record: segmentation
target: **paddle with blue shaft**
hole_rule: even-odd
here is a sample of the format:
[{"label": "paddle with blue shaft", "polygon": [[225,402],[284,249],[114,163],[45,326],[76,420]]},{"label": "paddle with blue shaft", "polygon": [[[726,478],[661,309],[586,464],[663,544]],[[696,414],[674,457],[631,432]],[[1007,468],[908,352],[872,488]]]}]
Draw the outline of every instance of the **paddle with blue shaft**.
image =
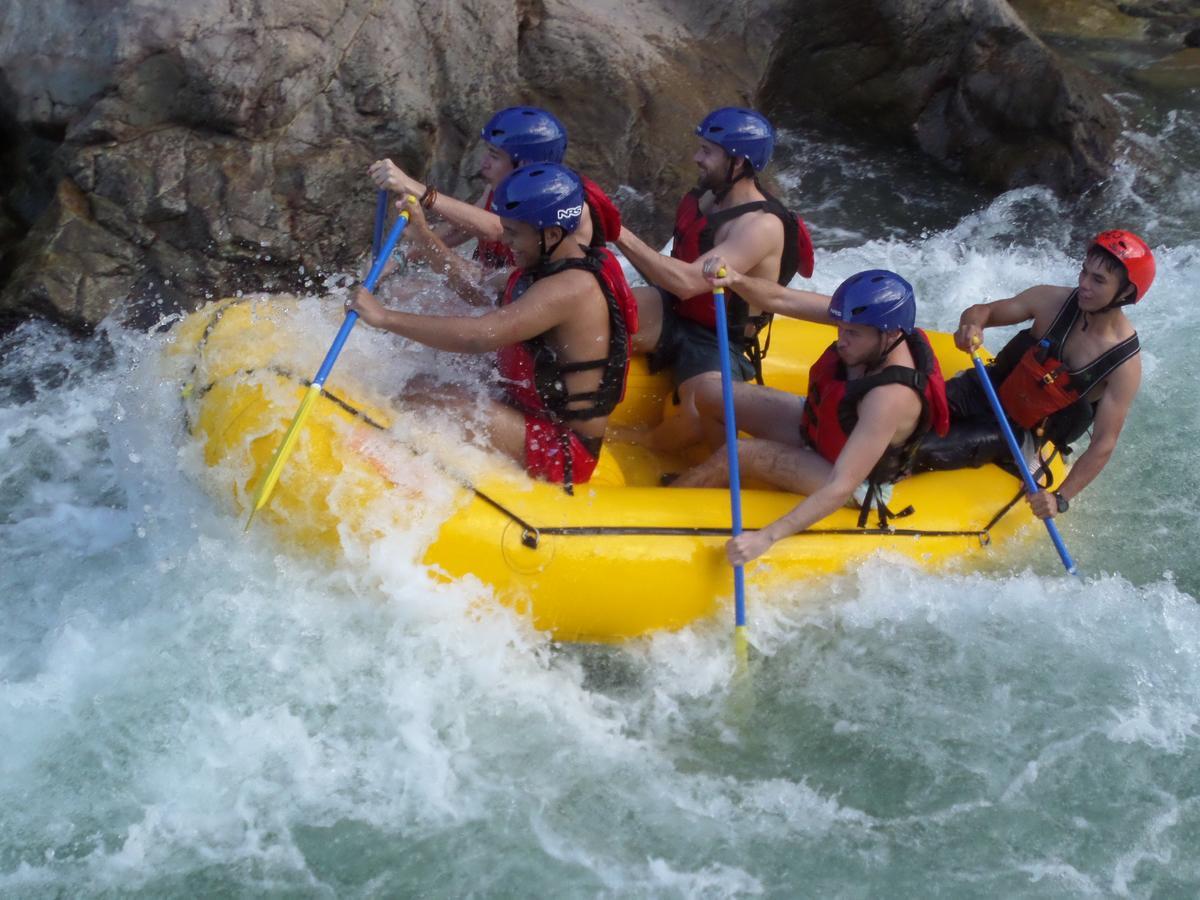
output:
[{"label": "paddle with blue shaft", "polygon": [[[730,502],[733,538],[742,534],[742,518],[738,453],[732,379],[724,287],[714,287],[713,291],[721,373],[726,445],[728,458]],[[737,564],[734,568],[735,611],[735,652],[739,667],[744,669],[747,658],[747,651],[744,568]],[[718,277],[724,277],[726,271],[723,267],[718,270]]]},{"label": "paddle with blue shaft", "polygon": [[[975,369],[993,412],[1007,443],[1017,468],[1021,475],[1028,493],[1033,494],[1040,490],[1029,471],[1017,441],[986,370],[985,366],[976,349],[972,347],[971,356]],[[1078,575],[1076,566],[1052,518],[1045,518],[1044,524],[1068,574]]]},{"label": "paddle with blue shaft", "polygon": [[[349,310],[334,341],[311,384],[283,440],[277,449],[267,472],[258,486],[246,526],[248,530],[257,512],[265,506],[280,476],[283,467],[317,398],[322,394],[324,384],[358,318],[357,312]],[[366,290],[373,290],[382,274],[386,261],[391,255],[409,220],[409,215],[406,211],[401,213],[376,254],[372,267],[364,283]],[[384,195],[379,205],[379,211],[386,211],[386,192],[380,192]],[[377,215],[377,234],[382,232],[382,215]]]}]

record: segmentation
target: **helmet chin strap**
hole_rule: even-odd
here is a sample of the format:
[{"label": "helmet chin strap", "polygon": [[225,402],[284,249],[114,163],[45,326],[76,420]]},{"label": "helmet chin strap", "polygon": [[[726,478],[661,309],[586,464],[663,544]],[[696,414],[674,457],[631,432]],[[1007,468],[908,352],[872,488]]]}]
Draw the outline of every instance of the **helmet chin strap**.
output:
[{"label": "helmet chin strap", "polygon": [[736,157],[730,156],[724,184],[719,190],[714,190],[714,197],[717,202],[722,202],[731,190],[736,182],[748,177],[752,177],[753,172],[748,162],[743,167],[741,173],[735,176],[734,169],[737,162],[742,157]]},{"label": "helmet chin strap", "polygon": [[[889,346],[878,354],[867,369],[867,371],[872,371],[880,367],[892,352],[905,340],[906,336],[902,331],[898,338]],[[886,338],[886,332],[880,330],[880,347]]]},{"label": "helmet chin strap", "polygon": [[1083,324],[1080,331],[1086,331],[1093,317],[1111,312],[1132,304],[1136,303],[1136,289],[1131,285],[1127,285],[1123,295],[1124,299],[1118,298],[1114,298],[1111,302],[1101,309],[1093,313],[1083,312]]},{"label": "helmet chin strap", "polygon": [[545,228],[539,230],[539,247],[540,251],[539,264],[546,262],[559,247],[566,237],[566,233],[564,230],[559,239],[551,247],[547,248],[545,237]]}]

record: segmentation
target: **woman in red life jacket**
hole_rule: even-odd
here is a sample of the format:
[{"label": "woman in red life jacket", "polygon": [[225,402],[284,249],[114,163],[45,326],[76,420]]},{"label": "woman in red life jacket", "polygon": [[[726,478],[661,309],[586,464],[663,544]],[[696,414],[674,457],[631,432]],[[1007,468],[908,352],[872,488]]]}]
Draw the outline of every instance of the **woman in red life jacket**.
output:
[{"label": "woman in red life jacket", "polygon": [[[740,566],[761,555],[777,541],[810,527],[855,499],[866,514],[873,499],[885,508],[890,485],[909,474],[917,442],[930,430],[944,434],[949,424],[944,379],[925,334],[915,327],[916,300],[910,284],[892,271],[870,270],[853,275],[837,288],[828,306],[828,316],[838,324],[838,338],[811,367],[808,397],[802,398],[769,388],[747,386],[740,394],[737,411],[739,429],[755,435],[739,441],[739,461],[744,477],[761,480],[781,489],[807,496],[796,508],[758,532],[748,532],[728,542],[729,561]],[[727,454],[722,448],[704,463],[677,479],[676,485],[686,487],[725,486],[728,482]]]},{"label": "woman in red life jacket", "polygon": [[[585,192],[577,174],[558,164],[536,164],[513,171],[497,188],[495,202],[504,222],[503,239],[517,266],[509,277],[499,306],[480,316],[431,316],[386,309],[362,287],[346,304],[368,323],[442,350],[470,353],[497,352],[498,379],[495,399],[485,406],[482,436],[493,446],[520,462],[529,474],[569,486],[588,481],[596,464],[608,416],[623,394],[632,334],[636,329],[636,306],[615,257],[606,250],[581,246],[574,236],[585,209]],[[448,386],[424,399],[455,421],[469,420],[477,406],[476,400]],[[409,203],[415,227],[422,218],[419,204]]]},{"label": "woman in red life jacket", "polygon": [[[1035,513],[1043,519],[1067,511],[1070,502],[1101,472],[1110,459],[1142,378],[1138,337],[1123,308],[1142,300],[1154,279],[1155,265],[1151,250],[1141,238],[1127,231],[1115,230],[1099,233],[1089,244],[1075,288],[1046,285],[1034,286],[1011,298],[969,307],[962,314],[954,340],[964,351],[980,344],[984,328],[1032,322],[1001,350],[988,372],[1008,416],[1016,428],[1032,435],[1037,446],[1049,440],[1063,450],[1092,426],[1091,443],[1075,462],[1056,492],[1042,491],[1028,498]],[[946,441],[931,441],[920,450],[920,468],[949,468],[1005,459],[1007,453],[983,391],[970,370],[950,380],[948,387],[953,426]]]},{"label": "woman in red life jacket", "polygon": [[[651,354],[651,369],[668,369],[678,392],[681,413],[646,435],[625,431],[622,436],[670,452],[701,441],[702,435],[694,401],[696,391],[707,382],[719,383],[720,360],[711,287],[702,270],[705,259],[720,255],[736,270],[785,285],[798,270],[807,277],[812,274],[812,246],[803,223],[763,189],[757,177],[771,159],[775,137],[773,128],[761,114],[749,109],[723,108],[712,112],[695,128],[699,141],[693,160],[699,169],[698,187],[683,198],[677,211],[672,254],[666,257],[625,228],[615,243],[650,285],[635,289],[643,326],[634,349]],[[753,363],[747,356],[755,313],[733,290],[725,294],[729,312],[731,369],[736,380],[745,381],[756,375]]]}]

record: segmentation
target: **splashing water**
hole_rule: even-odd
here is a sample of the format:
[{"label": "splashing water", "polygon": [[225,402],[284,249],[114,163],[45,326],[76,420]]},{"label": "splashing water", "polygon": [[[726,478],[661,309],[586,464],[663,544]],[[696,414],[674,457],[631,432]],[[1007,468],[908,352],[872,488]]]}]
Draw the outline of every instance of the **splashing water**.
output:
[{"label": "splashing water", "polygon": [[[1062,578],[1053,551],[1040,537],[995,554],[977,571],[926,572],[880,557],[852,572],[752,598],[753,697],[735,703],[728,622],[714,621],[614,648],[557,647],[469,580],[442,585],[411,560],[436,520],[327,566],[292,555],[264,529],[243,538],[240,523],[197,486],[198,454],[183,436],[178,391],[161,373],[169,333],[135,334],[111,325],[83,343],[34,322],[0,339],[0,580],[6,611],[0,631],[0,895],[246,893],[324,895],[919,895],[933,887],[955,896],[1194,895],[1200,887],[1200,802],[1194,774],[1200,762],[1200,564],[1195,560],[1199,407],[1186,352],[1200,335],[1189,305],[1200,252],[1199,117],[1179,111],[1137,125],[1128,141],[1178,162],[1153,171],[1129,162],[1101,189],[1071,205],[1038,188],[1010,192],[990,202],[907,159],[790,136],[798,160],[781,181],[818,236],[817,290],[865,267],[894,267],[916,284],[923,324],[948,329],[965,305],[1041,283],[1072,284],[1085,238],[1113,224],[1139,229],[1156,249],[1160,273],[1149,298],[1131,312],[1144,344],[1145,381],[1114,460],[1062,523],[1086,579]],[[438,358],[397,355],[390,339],[361,333],[340,365],[391,379]]]}]

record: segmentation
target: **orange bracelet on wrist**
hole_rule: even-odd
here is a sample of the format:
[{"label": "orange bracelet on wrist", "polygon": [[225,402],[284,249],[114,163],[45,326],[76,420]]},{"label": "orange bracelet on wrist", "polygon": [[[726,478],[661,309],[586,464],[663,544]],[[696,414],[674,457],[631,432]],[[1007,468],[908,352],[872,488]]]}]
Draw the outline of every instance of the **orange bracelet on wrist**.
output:
[{"label": "orange bracelet on wrist", "polygon": [[420,205],[427,210],[431,210],[436,202],[439,193],[436,187],[429,185],[420,199]]}]

